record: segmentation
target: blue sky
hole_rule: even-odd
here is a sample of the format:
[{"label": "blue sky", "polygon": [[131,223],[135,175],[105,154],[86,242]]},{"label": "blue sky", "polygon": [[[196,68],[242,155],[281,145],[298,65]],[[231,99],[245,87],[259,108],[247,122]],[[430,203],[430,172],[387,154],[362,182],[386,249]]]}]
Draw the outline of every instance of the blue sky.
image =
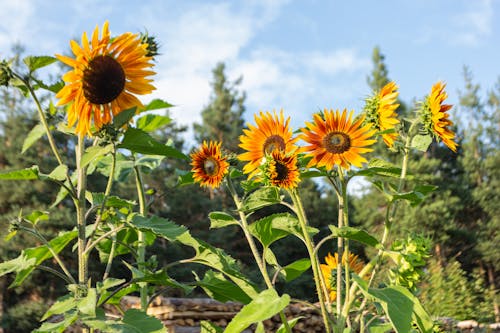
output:
[{"label": "blue sky", "polygon": [[324,108],[347,108],[359,111],[363,104],[363,98],[370,92],[365,79],[372,68],[370,55],[377,44],[385,55],[390,77],[399,84],[402,99],[409,102],[428,93],[433,83],[439,80],[447,81],[451,104],[457,103],[457,90],[463,86],[462,67],[467,64],[483,88],[492,88],[500,74],[500,0],[455,0],[305,1],[189,1],[172,1],[82,0],[76,1],[0,0],[0,57],[9,56],[11,44],[18,41],[26,46],[28,54],[40,55],[67,52],[70,39],[76,38],[109,20],[111,33],[116,35],[126,31],[138,32],[147,30],[160,40],[162,55],[157,59],[155,84],[157,88],[153,95],[143,97],[144,102],[157,97],[176,105],[171,114],[178,123],[189,124],[200,119],[199,112],[209,102],[211,71],[219,60],[226,63],[230,80],[243,76],[241,88],[248,93],[246,120],[252,120],[252,115],[260,110],[284,109],[295,127],[300,126],[315,112]]}]

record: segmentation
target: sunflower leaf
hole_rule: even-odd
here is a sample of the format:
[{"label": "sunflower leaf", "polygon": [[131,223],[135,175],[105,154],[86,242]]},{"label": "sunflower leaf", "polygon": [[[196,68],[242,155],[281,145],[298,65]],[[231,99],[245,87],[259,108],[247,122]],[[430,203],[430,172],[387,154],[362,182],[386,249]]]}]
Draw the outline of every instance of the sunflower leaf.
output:
[{"label": "sunflower leaf", "polygon": [[346,238],[360,242],[367,245],[375,247],[379,247],[380,245],[379,241],[368,233],[366,231],[352,227],[348,227],[346,226],[339,228],[333,225],[329,225],[329,229],[331,230],[333,236]]},{"label": "sunflower leaf", "polygon": [[279,203],[282,201],[280,196],[279,189],[276,187],[267,186],[269,187],[263,187],[253,192],[244,200],[242,210],[246,212],[252,212],[264,207]]},{"label": "sunflower leaf", "polygon": [[133,128],[128,128],[124,135],[122,142],[117,148],[122,148],[127,149],[133,152],[144,154],[155,155],[159,155],[176,158],[189,160],[189,158],[184,154],[173,147],[163,144],[157,141],[147,133],[139,129]]},{"label": "sunflower leaf", "polygon": [[38,166],[36,165],[35,165],[30,168],[26,168],[21,170],[17,170],[5,172],[1,172],[0,175],[0,180],[33,180],[40,179],[39,170]]},{"label": "sunflower leaf", "polygon": [[58,60],[54,57],[48,56],[28,56],[23,59],[23,61],[28,67],[31,73],[32,72],[33,72],[40,68],[47,66],[57,61]]},{"label": "sunflower leaf", "polygon": [[210,226],[211,229],[217,228],[221,228],[225,227],[229,225],[237,225],[239,224],[237,220],[235,218],[228,214],[224,212],[220,212],[216,211],[217,212],[213,212],[209,213],[209,218],[211,223]]},{"label": "sunflower leaf", "polygon": [[113,127],[118,129],[119,128],[120,128],[126,124],[135,116],[137,109],[137,107],[132,107],[132,108],[124,110],[117,114],[113,119]]},{"label": "sunflower leaf", "polygon": [[171,123],[171,118],[167,116],[156,115],[152,114],[149,114],[142,117],[137,120],[137,128],[138,128],[146,132],[152,132],[158,129]]},{"label": "sunflower leaf", "polygon": [[432,139],[431,135],[422,135],[418,134],[413,137],[411,144],[411,147],[424,152],[428,150],[429,145],[432,143]]},{"label": "sunflower leaf", "polygon": [[148,111],[161,109],[170,108],[175,106],[161,99],[154,99],[147,105],[146,105],[144,110],[142,111]]},{"label": "sunflower leaf", "polygon": [[297,278],[301,275],[311,267],[311,264],[310,259],[304,258],[298,260],[291,263],[283,268],[283,274],[285,277],[286,282],[289,282]]},{"label": "sunflower leaf", "polygon": [[26,137],[24,141],[21,153],[23,153],[36,142],[45,134],[45,130],[44,126],[40,123],[33,127],[29,133]]}]

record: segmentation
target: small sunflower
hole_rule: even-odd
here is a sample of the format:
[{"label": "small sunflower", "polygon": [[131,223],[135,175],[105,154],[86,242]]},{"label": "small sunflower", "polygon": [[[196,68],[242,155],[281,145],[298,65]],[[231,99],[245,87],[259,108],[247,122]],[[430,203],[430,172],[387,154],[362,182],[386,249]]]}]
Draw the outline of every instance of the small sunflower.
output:
[{"label": "small sunflower", "polygon": [[256,174],[266,155],[270,155],[274,151],[280,151],[286,154],[296,149],[295,143],[298,139],[292,137],[292,132],[289,127],[290,117],[284,119],[283,110],[278,116],[275,111],[273,114],[268,112],[264,113],[260,112],[259,116],[253,115],[257,126],[249,124],[247,129],[242,130],[244,134],[240,136],[240,142],[239,147],[247,151],[238,156],[239,160],[248,162],[243,168],[244,173],[249,174],[249,179]]},{"label": "small sunflower", "polygon": [[147,49],[148,45],[142,42],[138,34],[124,33],[111,40],[107,20],[103,26],[101,39],[99,36],[99,28],[95,27],[90,42],[85,31],[82,35],[81,46],[73,39],[70,43],[71,49],[76,58],[56,54],[58,60],[74,68],[63,76],[63,80],[67,83],[55,96],[60,99],[57,105],[64,105],[72,102],[68,110],[68,125],[73,126],[77,121],[76,132],[80,135],[91,134],[92,123],[98,131],[103,125],[111,122],[112,118],[122,111],[134,107],[142,108],[142,104],[135,95],[142,95],[150,93],[155,89],[147,77],[156,73],[148,68],[153,67],[152,58],[147,56]]},{"label": "small sunflower", "polygon": [[[394,131],[400,122],[397,118],[397,114],[395,111],[400,105],[396,103],[398,95],[398,86],[393,82],[389,82],[377,93],[373,97],[366,99],[366,104],[364,109],[365,113],[365,123],[368,123],[379,132],[390,131]],[[387,133],[383,133],[382,137],[385,143],[388,147],[392,147],[398,135],[396,132],[391,132]]]},{"label": "small sunflower", "polygon": [[[329,293],[330,301],[334,302],[336,299],[336,282],[338,259],[338,253],[335,253],[334,256],[330,252],[325,258],[325,264],[320,264],[320,268],[325,281],[327,285],[327,289]],[[353,254],[354,253],[349,253],[349,270],[358,274],[360,273],[364,266],[362,262],[358,260],[358,256]],[[346,261],[346,255],[345,251],[342,257],[342,264],[345,265]]]},{"label": "small sunflower", "polygon": [[444,90],[446,85],[442,82],[437,82],[432,88],[431,92],[424,101],[420,110],[422,121],[426,130],[434,135],[438,139],[442,140],[445,145],[450,148],[453,152],[457,152],[457,143],[454,142],[455,134],[449,127],[453,125],[452,121],[448,119],[449,115],[447,111],[451,109],[453,105],[446,104],[442,104],[447,97],[447,94]]},{"label": "small sunflower", "polygon": [[204,186],[209,186],[213,188],[219,187],[224,177],[228,172],[229,164],[224,156],[222,156],[221,149],[221,143],[217,143],[212,141],[208,143],[204,141],[201,147],[196,151],[191,154],[192,163],[191,161],[193,176],[194,180]]},{"label": "small sunflower", "polygon": [[297,164],[297,156],[295,153],[288,155],[286,155],[282,152],[274,150],[270,156],[268,156],[268,161],[265,165],[265,172],[264,170],[265,177],[271,184],[271,185],[286,189],[296,188],[298,185],[300,173]]},{"label": "small sunflower", "polygon": [[370,125],[362,125],[363,121],[363,117],[353,121],[352,118],[352,110],[347,116],[347,109],[342,112],[330,110],[325,110],[323,115],[315,114],[313,123],[306,122],[306,128],[301,129],[302,133],[301,137],[308,145],[301,148],[301,152],[307,152],[308,156],[312,157],[307,166],[325,167],[330,170],[336,165],[348,170],[351,164],[359,167],[367,160],[360,155],[374,150],[366,147],[373,144],[375,140],[369,138],[374,135],[375,131]]}]

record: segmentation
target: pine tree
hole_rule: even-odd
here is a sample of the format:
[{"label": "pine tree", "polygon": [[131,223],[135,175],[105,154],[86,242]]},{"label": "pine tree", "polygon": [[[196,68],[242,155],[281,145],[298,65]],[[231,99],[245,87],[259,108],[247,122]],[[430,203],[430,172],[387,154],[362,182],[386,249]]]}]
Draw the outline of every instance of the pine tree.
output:
[{"label": "pine tree", "polygon": [[381,53],[380,49],[377,45],[373,50],[372,57],[373,68],[370,76],[367,76],[367,82],[369,87],[373,90],[379,90],[386,84],[390,81],[388,74],[388,70],[385,64],[385,56]]},{"label": "pine tree", "polygon": [[233,152],[237,152],[240,150],[238,146],[239,141],[238,139],[244,126],[243,114],[245,110],[244,102],[247,94],[238,90],[238,86],[242,83],[242,76],[233,82],[228,81],[226,76],[224,63],[218,63],[213,70],[213,80],[211,84],[213,90],[209,104],[202,110],[202,123],[194,125],[195,134],[197,141],[201,143],[205,140],[209,140],[222,141],[225,148]]}]

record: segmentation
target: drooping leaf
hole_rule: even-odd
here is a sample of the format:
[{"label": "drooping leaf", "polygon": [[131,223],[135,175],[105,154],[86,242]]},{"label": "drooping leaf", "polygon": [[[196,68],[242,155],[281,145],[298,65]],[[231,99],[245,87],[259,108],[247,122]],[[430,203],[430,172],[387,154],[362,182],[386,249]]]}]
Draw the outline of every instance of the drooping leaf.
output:
[{"label": "drooping leaf", "polygon": [[407,200],[410,204],[413,207],[418,205],[424,200],[427,195],[428,194],[434,191],[438,188],[437,186],[429,185],[417,185],[413,191],[403,193],[395,194],[392,196],[392,200]]},{"label": "drooping leaf", "polygon": [[41,321],[44,321],[50,317],[54,315],[62,314],[70,311],[71,310],[76,308],[77,301],[76,300],[73,295],[66,295],[64,296],[59,298],[45,313],[41,319]]},{"label": "drooping leaf", "polygon": [[133,107],[122,111],[115,116],[114,115],[113,122],[113,127],[118,129],[119,128],[120,128],[126,124],[135,116],[137,109],[137,107]]},{"label": "drooping leaf", "polygon": [[231,321],[226,328],[225,332],[230,333],[238,333],[243,331],[250,325],[267,319],[273,316],[286,307],[290,301],[290,296],[285,294],[280,297],[274,289],[267,289],[255,297],[249,304],[245,305],[235,317]]},{"label": "drooping leaf", "polygon": [[31,130],[26,137],[24,141],[21,153],[23,153],[28,149],[36,142],[45,134],[45,130],[44,126],[40,123],[39,123],[31,129]]},{"label": "drooping leaf", "polygon": [[411,144],[411,147],[424,152],[428,150],[429,145],[432,143],[432,139],[431,135],[422,135],[418,134],[413,137]]},{"label": "drooping leaf", "polygon": [[152,155],[144,155],[139,158],[135,161],[135,165],[139,167],[140,167],[141,171],[146,173],[150,173],[153,170],[159,167],[162,161],[165,157],[164,156]]},{"label": "drooping leaf", "polygon": [[[295,230],[298,223],[297,219],[288,213],[280,213],[271,215],[256,221],[249,226],[249,230],[253,236],[257,238],[261,242],[264,247],[268,247],[274,242],[291,234],[292,234],[292,229]],[[282,228],[275,228],[274,225],[280,225]],[[283,226],[289,226],[287,231],[287,228],[283,228]]]},{"label": "drooping leaf", "polygon": [[229,225],[239,225],[238,221],[232,216],[224,212],[220,212],[216,211],[217,212],[213,212],[209,213],[210,224],[210,228],[212,229],[217,228],[221,228],[225,227]]},{"label": "drooping leaf", "polygon": [[39,328],[33,331],[35,333],[62,333],[66,331],[66,329],[76,322],[79,316],[78,315],[78,311],[74,310],[69,312],[64,313],[62,320],[53,323],[51,322],[46,322],[42,324]]},{"label": "drooping leaf", "polygon": [[310,259],[304,258],[293,262],[290,264],[282,268],[285,278],[286,282],[289,282],[295,279],[301,275],[311,267],[311,264]]},{"label": "drooping leaf", "polygon": [[87,295],[84,297],[78,300],[77,305],[77,309],[78,309],[80,313],[87,315],[91,317],[95,317],[96,315],[97,297],[97,292],[95,288],[91,288],[87,289]]},{"label": "drooping leaf", "polygon": [[[369,176],[367,177],[380,176],[398,178],[400,178],[401,174],[401,168],[391,163],[381,159],[374,158],[369,161],[367,168],[357,171],[352,176]],[[407,175],[409,180],[412,176]]]},{"label": "drooping leaf", "polygon": [[40,175],[40,179],[46,179],[46,178],[59,181],[63,181],[67,178],[66,177],[68,171],[68,167],[67,166],[63,164],[56,167],[50,174],[45,177],[44,175]]},{"label": "drooping leaf", "polygon": [[34,165],[34,166],[20,170],[9,171],[5,172],[0,172],[0,180],[33,180],[40,179],[39,176],[39,170],[38,166]]},{"label": "drooping leaf", "polygon": [[133,152],[144,154],[155,155],[159,155],[176,158],[183,159],[188,159],[188,157],[173,147],[165,145],[157,141],[147,133],[139,129],[133,128],[128,128],[123,138],[122,143],[117,147],[127,149]]},{"label": "drooping leaf", "polygon": [[252,212],[261,208],[275,204],[280,203],[281,201],[280,193],[278,188],[269,186],[270,187],[263,187],[253,192],[244,200],[242,210],[245,212]]},{"label": "drooping leaf", "polygon": [[157,216],[152,216],[147,218],[141,215],[137,215],[132,218],[131,224],[141,230],[147,230],[151,231],[157,235],[165,238],[170,241],[175,241],[183,234],[188,232],[187,228],[183,226],[178,225],[171,221]]},{"label": "drooping leaf", "polygon": [[161,109],[170,108],[175,106],[161,99],[155,99],[146,105],[144,111],[148,111]]},{"label": "drooping leaf", "polygon": [[48,56],[28,56],[23,59],[23,61],[27,66],[29,68],[30,72],[33,72],[40,68],[47,66],[57,61],[58,60],[54,57]]},{"label": "drooping leaf", "polygon": [[123,319],[123,323],[128,325],[137,331],[132,331],[130,332],[145,333],[167,333],[166,329],[162,322],[158,319],[154,317],[148,315],[144,312],[140,310],[136,309],[130,309],[125,312]]},{"label": "drooping leaf", "polygon": [[248,304],[251,300],[250,296],[249,296],[238,286],[232,282],[227,280],[222,273],[211,271],[213,270],[208,270],[201,281],[198,277],[196,284],[204,289],[208,296],[216,300],[221,302],[234,301],[240,302],[244,304]]},{"label": "drooping leaf", "polygon": [[[305,318],[301,316],[300,317],[296,317],[290,320],[288,320],[288,326],[291,328],[293,328],[300,319]],[[287,331],[284,325],[285,324],[281,324],[276,333],[286,333]]]},{"label": "drooping leaf", "polygon": [[178,181],[178,185],[180,186],[189,185],[194,183],[193,173],[190,171],[182,171],[181,173],[179,169],[179,172],[176,172],[179,174]]},{"label": "drooping leaf", "polygon": [[33,224],[37,224],[40,221],[48,220],[49,218],[49,212],[36,210],[25,216],[24,217],[25,219]]},{"label": "drooping leaf", "polygon": [[87,148],[81,160],[81,166],[82,168],[87,166],[88,164],[92,162],[97,158],[101,156],[107,155],[113,151],[113,144],[109,144],[105,146],[92,146]]},{"label": "drooping leaf", "polygon": [[375,247],[379,247],[380,245],[379,241],[374,237],[365,231],[357,228],[351,227],[346,226],[339,228],[333,225],[329,225],[329,229],[331,230],[333,236],[345,238],[357,241],[367,245]]},{"label": "drooping leaf", "polygon": [[152,132],[157,130],[171,123],[171,118],[167,116],[155,115],[153,114],[149,114],[142,117],[137,120],[137,128],[142,130],[146,132]]}]

